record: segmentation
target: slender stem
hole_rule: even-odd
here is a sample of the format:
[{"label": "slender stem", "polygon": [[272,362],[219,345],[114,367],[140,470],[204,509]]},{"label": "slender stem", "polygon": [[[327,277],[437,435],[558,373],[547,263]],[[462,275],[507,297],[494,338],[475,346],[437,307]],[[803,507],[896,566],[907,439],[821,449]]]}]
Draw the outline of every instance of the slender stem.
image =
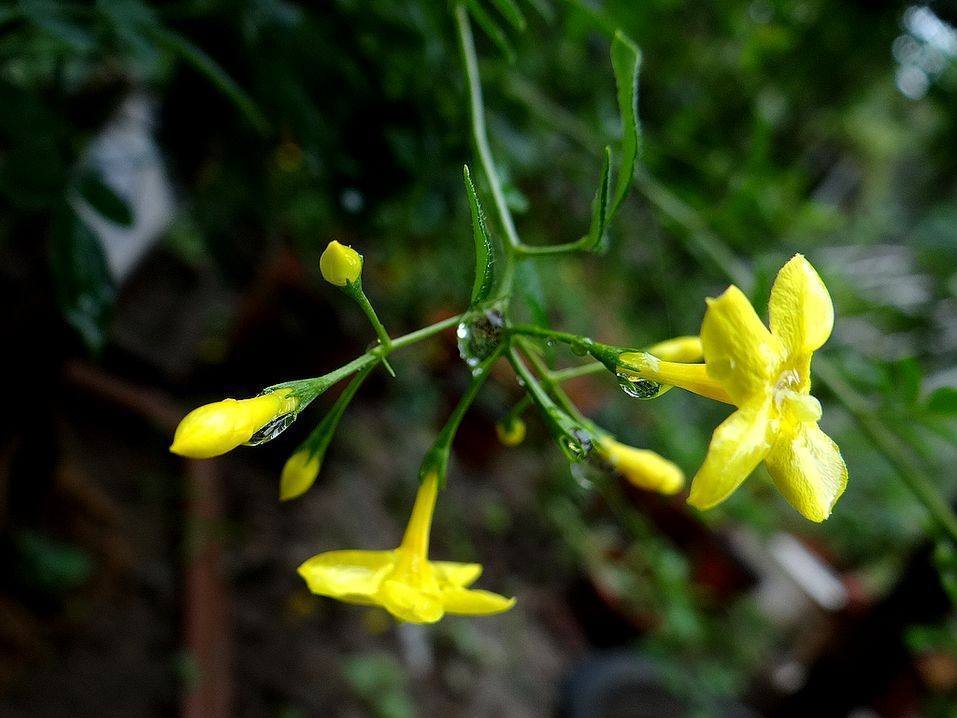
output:
[{"label": "slender stem", "polygon": [[[348,284],[346,290],[362,309],[373,328],[381,345],[388,352],[392,346],[392,340],[381,321],[379,319],[371,303],[363,290],[360,282]],[[395,372],[388,360],[383,356],[382,363],[391,376],[395,377]]]},{"label": "slender stem", "polygon": [[565,392],[552,377],[550,369],[542,358],[535,352],[534,348],[528,340],[520,338],[518,341],[523,353],[538,374],[541,382],[552,395],[560,406],[571,416],[583,422],[589,421],[581,413],[579,409]]},{"label": "slender stem", "polygon": [[576,241],[552,245],[532,245],[522,244],[515,247],[516,253],[523,256],[550,256],[574,253],[582,250],[590,238],[586,236]]},{"label": "slender stem", "polygon": [[933,483],[912,461],[903,444],[893,432],[888,429],[867,404],[844,379],[833,365],[824,357],[815,357],[815,373],[845,407],[858,424],[871,443],[881,452],[951,540],[957,544],[957,516]]},{"label": "slender stem", "polygon": [[519,238],[501,186],[501,181],[496,168],[489,144],[486,125],[481,83],[473,35],[466,7],[461,3],[457,3],[454,9],[454,14],[458,31],[469,91],[472,133],[482,167],[487,179],[500,222],[507,238],[509,247],[514,248],[522,244]]},{"label": "slender stem", "polygon": [[511,334],[525,336],[531,336],[548,339],[564,343],[574,348],[587,350],[594,342],[589,338],[571,333],[533,325],[519,324],[507,327],[506,331]]},{"label": "slender stem", "polygon": [[392,350],[403,348],[416,343],[457,325],[462,319],[462,315],[456,315],[446,319],[399,337],[392,340]]}]

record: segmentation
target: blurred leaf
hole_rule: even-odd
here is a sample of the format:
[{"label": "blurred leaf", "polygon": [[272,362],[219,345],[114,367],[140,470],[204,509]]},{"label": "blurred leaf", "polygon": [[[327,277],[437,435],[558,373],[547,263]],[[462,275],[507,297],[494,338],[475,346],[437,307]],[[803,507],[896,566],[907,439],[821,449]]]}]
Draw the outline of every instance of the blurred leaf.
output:
[{"label": "blurred leaf", "polygon": [[95,45],[94,38],[86,28],[76,22],[68,16],[67,4],[56,0],[20,0],[19,9],[23,15],[49,35],[75,50],[84,51],[92,49]]},{"label": "blurred leaf", "polygon": [[99,239],[82,221],[71,207],[64,203],[58,212],[52,230],[52,246],[51,267],[56,284],[57,298],[66,319],[79,333],[93,353],[101,350],[105,342],[105,328],[115,300],[114,288]]},{"label": "blurred leaf", "polygon": [[89,170],[82,174],[76,182],[75,187],[80,196],[99,214],[104,218],[123,227],[130,227],[134,222],[134,217],[130,208],[126,201],[117,195],[114,190],[104,183],[97,172]]},{"label": "blurred leaf", "polygon": [[955,607],[957,607],[957,548],[951,540],[943,538],[937,541],[934,552],[934,562],[940,575],[942,586]]},{"label": "blurred leaf", "polygon": [[466,0],[467,9],[475,21],[498,47],[508,62],[512,63],[515,59],[515,54],[513,49],[507,38],[507,35],[501,27],[486,11],[479,0]]},{"label": "blurred leaf", "polygon": [[254,128],[262,134],[267,134],[269,130],[269,123],[256,104],[250,97],[216,61],[182,35],[167,28],[157,26],[152,30],[156,40],[186,61],[209,80],[227,97],[235,104]]},{"label": "blurred leaf", "polygon": [[933,414],[945,416],[957,416],[957,388],[953,387],[941,387],[930,394],[927,400],[926,406],[928,411]]},{"label": "blurred leaf", "polygon": [[35,586],[54,593],[60,593],[81,586],[89,577],[93,568],[93,562],[86,552],[78,548],[33,531],[22,531],[16,535],[16,543],[19,555],[19,570],[25,579]]},{"label": "blurred leaf", "polygon": [[514,0],[490,0],[499,11],[514,28],[520,32],[525,30],[526,26],[526,19]]},{"label": "blurred leaf", "polygon": [[890,383],[887,390],[906,405],[912,405],[918,400],[923,377],[919,362],[913,358],[906,358],[889,365]]},{"label": "blurred leaf", "polygon": [[465,165],[464,170],[464,179],[468,196],[471,217],[473,240],[475,251],[475,270],[473,287],[471,295],[470,305],[474,306],[487,299],[492,289],[494,281],[494,254],[493,245],[487,227],[484,214],[471,179],[469,169]]},{"label": "blurred leaf", "polygon": [[547,327],[549,323],[546,308],[547,304],[543,289],[541,278],[536,263],[532,261],[519,262],[516,268],[515,287],[524,304],[528,308],[532,323],[538,326]]},{"label": "blurred leaf", "polygon": [[634,42],[619,30],[615,34],[611,49],[611,56],[616,82],[619,111],[622,127],[621,161],[611,213],[613,216],[632,186],[640,145],[640,128],[637,111],[638,89],[638,77],[641,59],[640,50]]}]

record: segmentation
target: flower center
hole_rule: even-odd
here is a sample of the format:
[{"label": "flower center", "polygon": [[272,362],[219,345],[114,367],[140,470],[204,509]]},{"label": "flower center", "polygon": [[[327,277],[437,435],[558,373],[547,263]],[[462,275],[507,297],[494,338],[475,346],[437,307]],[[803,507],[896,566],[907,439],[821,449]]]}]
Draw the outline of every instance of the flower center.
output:
[{"label": "flower center", "polygon": [[819,420],[822,414],[821,406],[818,400],[805,391],[795,390],[801,383],[799,374],[793,368],[782,372],[775,385],[774,394],[774,401],[777,408],[781,411],[800,422],[815,422]]}]

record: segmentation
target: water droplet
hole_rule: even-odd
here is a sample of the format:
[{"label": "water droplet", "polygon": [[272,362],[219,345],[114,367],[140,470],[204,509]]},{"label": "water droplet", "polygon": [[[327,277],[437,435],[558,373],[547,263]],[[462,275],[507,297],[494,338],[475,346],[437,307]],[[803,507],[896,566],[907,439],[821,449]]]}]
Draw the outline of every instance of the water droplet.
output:
[{"label": "water droplet", "polygon": [[587,347],[585,345],[577,343],[573,343],[570,345],[570,349],[573,354],[577,356],[583,356],[587,355],[588,351]]},{"label": "water droplet", "polygon": [[284,432],[296,419],[299,413],[295,412],[290,412],[274,419],[268,423],[251,436],[249,440],[244,444],[247,446],[257,446],[268,442],[274,439]]},{"label": "water droplet", "polygon": [[630,397],[646,400],[656,398],[662,394],[670,388],[657,382],[639,377],[633,374],[625,372],[618,372],[617,377],[619,385],[623,392]]},{"label": "water droplet", "polygon": [[562,447],[569,459],[575,462],[579,462],[586,458],[592,450],[593,446],[590,434],[586,431],[579,429],[573,431],[562,439]]},{"label": "water droplet", "polygon": [[550,348],[554,346],[555,344],[555,340],[551,338],[547,338],[545,342],[546,346]]},{"label": "water droplet", "polygon": [[485,310],[479,310],[469,313],[458,326],[456,331],[460,356],[473,370],[497,348],[500,343],[504,321],[501,311],[493,308]]}]

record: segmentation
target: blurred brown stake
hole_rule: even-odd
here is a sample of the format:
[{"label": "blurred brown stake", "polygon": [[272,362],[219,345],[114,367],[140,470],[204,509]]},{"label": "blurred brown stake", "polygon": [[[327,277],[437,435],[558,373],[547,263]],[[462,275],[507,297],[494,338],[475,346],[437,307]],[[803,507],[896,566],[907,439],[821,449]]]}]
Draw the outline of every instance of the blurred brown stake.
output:
[{"label": "blurred brown stake", "polygon": [[[185,464],[186,491],[184,541],[184,637],[190,669],[183,694],[182,711],[183,718],[229,718],[231,705],[231,657],[228,585],[221,575],[221,542],[215,530],[221,519],[218,462],[187,460]],[[167,436],[171,436],[183,412],[167,395],[135,385],[79,362],[71,362],[65,367],[64,375],[67,383],[148,421]]]}]

